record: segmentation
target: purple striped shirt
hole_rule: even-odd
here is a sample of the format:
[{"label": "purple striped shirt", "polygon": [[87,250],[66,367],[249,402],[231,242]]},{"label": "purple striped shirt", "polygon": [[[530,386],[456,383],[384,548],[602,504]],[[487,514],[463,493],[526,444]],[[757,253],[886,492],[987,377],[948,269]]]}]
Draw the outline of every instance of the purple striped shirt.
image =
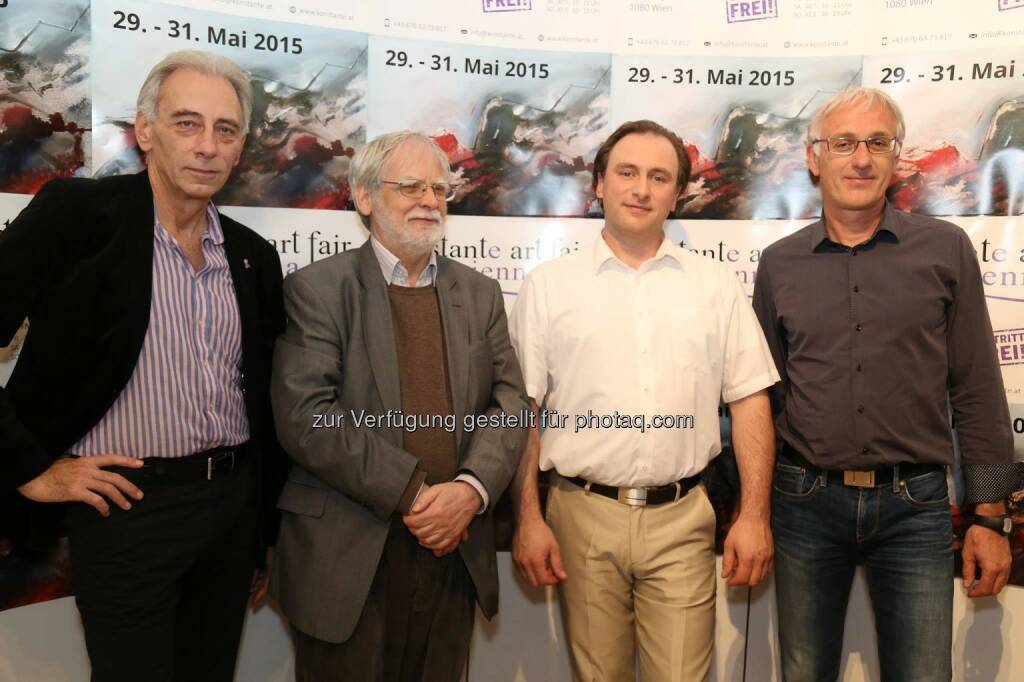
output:
[{"label": "purple striped shirt", "polygon": [[69,452],[76,455],[119,454],[135,457],[179,457],[219,446],[240,444],[250,437],[241,384],[241,326],[235,292],[223,244],[224,238],[215,208],[209,204],[207,228],[201,243],[205,266],[195,271],[182,249],[160,223],[155,220],[150,319],[144,342],[132,376],[105,415]]}]

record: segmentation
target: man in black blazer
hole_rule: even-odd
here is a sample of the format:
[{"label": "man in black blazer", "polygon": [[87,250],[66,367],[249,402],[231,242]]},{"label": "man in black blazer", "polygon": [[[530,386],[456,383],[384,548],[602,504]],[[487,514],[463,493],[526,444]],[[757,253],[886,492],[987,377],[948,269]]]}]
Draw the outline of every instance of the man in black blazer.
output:
[{"label": "man in black blazer", "polygon": [[152,69],[139,95],[135,134],[149,164],[143,174],[98,180],[64,179],[48,183],[0,236],[0,346],[6,345],[27,317],[30,326],[21,355],[5,390],[0,388],[0,495],[20,494],[33,502],[66,502],[74,587],[95,681],[231,681],[247,598],[263,599],[269,544],[276,535],[274,503],[283,477],[284,459],[273,430],[268,391],[273,340],[283,327],[280,262],[273,248],[254,232],[218,212],[210,201],[239,160],[253,104],[248,78],[230,60],[199,52],[176,52]]}]

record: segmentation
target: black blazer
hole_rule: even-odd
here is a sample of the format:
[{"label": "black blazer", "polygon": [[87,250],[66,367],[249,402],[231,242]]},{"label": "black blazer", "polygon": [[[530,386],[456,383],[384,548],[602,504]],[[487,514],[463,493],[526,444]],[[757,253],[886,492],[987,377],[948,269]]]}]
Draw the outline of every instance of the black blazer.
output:
[{"label": "black blazer", "polygon": [[[17,363],[5,389],[0,389],[0,498],[41,473],[96,424],[113,404],[134,371],[148,326],[151,302],[154,212],[152,191],[146,172],[102,179],[58,179],[48,183],[0,236],[0,347],[8,344],[26,317],[30,326]],[[225,249],[238,302],[242,329],[242,380],[253,448],[260,470],[264,515],[261,523],[264,540],[276,537],[275,502],[286,472],[286,459],[275,436],[268,393],[273,342],[284,327],[280,261],[272,246],[253,231],[221,214]]]}]

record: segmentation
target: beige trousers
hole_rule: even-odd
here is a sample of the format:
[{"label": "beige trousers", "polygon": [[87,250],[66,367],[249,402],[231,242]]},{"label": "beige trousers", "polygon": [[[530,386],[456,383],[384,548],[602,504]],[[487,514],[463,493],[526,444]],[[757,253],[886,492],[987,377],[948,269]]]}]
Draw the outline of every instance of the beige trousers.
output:
[{"label": "beige trousers", "polygon": [[702,486],[697,486],[677,502],[650,507],[631,507],[585,490],[555,475],[545,516],[558,541],[568,578],[559,585],[559,595],[576,682],[627,682],[635,679],[637,657],[642,682],[698,682],[708,679],[713,639],[716,580],[714,550],[715,513]]}]

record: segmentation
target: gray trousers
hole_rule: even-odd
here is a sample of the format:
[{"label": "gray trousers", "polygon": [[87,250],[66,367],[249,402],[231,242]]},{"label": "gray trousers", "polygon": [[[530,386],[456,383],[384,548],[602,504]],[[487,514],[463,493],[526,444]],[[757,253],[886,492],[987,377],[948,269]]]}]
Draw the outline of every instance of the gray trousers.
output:
[{"label": "gray trousers", "polygon": [[296,659],[296,682],[456,682],[466,665],[475,612],[475,592],[458,550],[440,559],[419,545],[415,537],[397,519],[392,526],[365,605],[352,637],[339,644],[325,642],[293,628]]}]

